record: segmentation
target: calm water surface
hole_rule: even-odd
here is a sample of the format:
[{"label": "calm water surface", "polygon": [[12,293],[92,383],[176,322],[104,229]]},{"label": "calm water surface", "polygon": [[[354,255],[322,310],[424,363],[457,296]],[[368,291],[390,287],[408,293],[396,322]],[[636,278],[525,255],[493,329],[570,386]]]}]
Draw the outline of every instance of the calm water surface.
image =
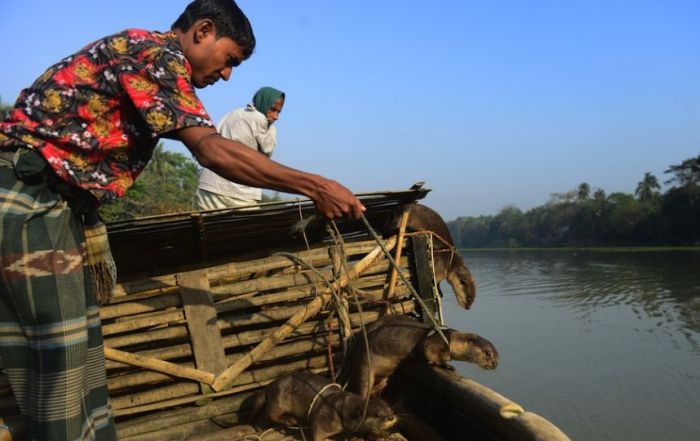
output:
[{"label": "calm water surface", "polygon": [[455,328],[477,333],[491,340],[499,350],[501,362],[496,371],[484,371],[465,363],[454,363],[459,372],[491,388],[555,423],[574,440],[616,441],[625,440],[700,440],[700,252],[589,252],[557,251],[537,252],[480,251],[462,253],[477,281],[477,297],[471,311],[458,309],[448,285],[444,282],[446,323]]}]

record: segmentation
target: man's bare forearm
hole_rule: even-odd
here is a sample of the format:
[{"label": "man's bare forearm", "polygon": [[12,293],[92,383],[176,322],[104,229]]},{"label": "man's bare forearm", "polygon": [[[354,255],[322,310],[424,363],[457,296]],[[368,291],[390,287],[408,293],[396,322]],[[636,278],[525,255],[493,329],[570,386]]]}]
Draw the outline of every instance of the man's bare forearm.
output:
[{"label": "man's bare forearm", "polygon": [[364,210],[364,206],[359,201],[348,189],[335,181],[316,174],[300,171],[280,164],[238,142],[221,137],[211,129],[201,128],[182,129],[176,136],[185,143],[201,165],[230,180],[245,185],[304,195],[312,199],[318,210],[327,217],[334,218],[346,216],[359,217]]}]

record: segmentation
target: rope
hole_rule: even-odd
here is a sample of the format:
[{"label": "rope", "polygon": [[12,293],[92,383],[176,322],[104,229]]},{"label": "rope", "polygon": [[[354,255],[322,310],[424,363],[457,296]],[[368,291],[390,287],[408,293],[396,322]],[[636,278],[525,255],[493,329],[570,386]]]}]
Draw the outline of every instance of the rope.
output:
[{"label": "rope", "polygon": [[335,383],[330,383],[326,385],[314,396],[307,412],[307,421],[310,421],[311,413],[315,404],[322,394],[324,392],[331,387],[337,387],[342,392],[342,388],[339,384]]},{"label": "rope", "polygon": [[407,233],[406,236],[410,236],[428,234],[432,237],[436,237],[445,245],[447,249],[434,250],[434,253],[450,252],[450,258],[448,262],[447,269],[451,268],[452,263],[455,255],[457,251],[455,246],[444,238],[438,234],[433,231],[429,230],[418,230],[418,231]]},{"label": "rope", "polygon": [[[331,293],[338,308],[341,307],[340,294],[335,288],[331,281],[326,278],[311,264],[302,258],[294,254],[286,252],[280,252],[272,254],[286,257],[300,265],[305,267],[312,271],[317,277],[325,282]],[[334,376],[334,369],[332,357],[329,357],[329,366],[331,370],[331,375]],[[329,337],[327,343],[330,351],[332,352],[331,345],[332,347],[332,341]],[[317,291],[315,295],[318,295]]]},{"label": "rope", "polygon": [[[421,306],[425,314],[429,317],[435,330],[448,345],[449,343],[441,328],[416,290],[403,274],[395,260],[386,248],[377,234],[363,214],[361,218],[370,233],[379,246],[402,281],[409,289],[414,298]],[[348,288],[358,309],[362,334],[364,339],[368,369],[372,371],[371,358],[369,344],[362,307],[352,282],[348,282]],[[281,252],[276,254],[287,257],[305,266],[315,273],[320,279],[325,281],[329,287],[335,301],[337,309],[341,307],[341,294],[336,291],[331,284],[314,266],[293,254]],[[344,245],[341,234],[335,222],[331,220],[329,224],[333,227],[328,229],[341,256],[345,256]],[[319,396],[329,387],[336,386],[343,390],[341,386],[336,383],[329,383],[317,393],[312,402],[307,413],[307,420]],[[357,430],[365,419],[370,397],[366,398],[361,419],[353,431]],[[340,261],[346,274],[348,272],[345,257]],[[305,233],[305,228],[302,228],[302,233],[308,249],[310,248]],[[448,242],[436,234],[439,239],[451,248]],[[299,204],[299,213],[302,221],[301,207]],[[302,438],[305,434],[301,430]]]},{"label": "rope", "polygon": [[[298,197],[296,200],[300,219],[300,222],[304,220],[301,207],[301,201]],[[303,237],[307,250],[310,250],[310,246],[305,232],[305,228],[301,228],[302,237]]]},{"label": "rope", "polygon": [[430,319],[436,332],[441,336],[445,343],[449,345],[449,342],[444,333],[442,332],[441,327],[430,312],[427,306],[415,289],[411,283],[410,284],[400,270],[394,259],[386,248],[377,234],[368,221],[363,213],[361,218],[368,230],[380,247],[391,264],[397,271],[404,284],[408,287],[411,293],[421,306],[425,315]]},{"label": "rope", "polygon": [[254,434],[245,435],[241,440],[244,441],[264,441],[264,437],[266,436],[268,432],[275,430],[274,428],[269,428],[261,433],[260,435]]},{"label": "rope", "polygon": [[[360,320],[361,330],[364,341],[367,361],[369,371],[372,371],[371,357],[367,332],[364,320],[364,314],[355,289],[351,281],[349,281],[348,286],[353,296],[356,306],[358,309]],[[333,229],[331,232],[335,242],[340,244],[344,248],[342,236],[339,231],[335,222],[331,220],[331,225]],[[364,420],[366,415],[370,398],[368,394],[363,407],[363,413],[356,426],[352,431],[353,432],[357,431]],[[348,272],[345,261],[343,258],[342,263],[343,267],[346,273]],[[381,243],[385,255],[388,255],[387,251]],[[370,385],[369,382],[370,380],[368,375],[368,390]]]},{"label": "rope", "polygon": [[329,367],[329,373],[331,381],[334,382],[336,381],[336,377],[335,368],[333,360],[332,340],[333,332],[333,315],[338,313],[337,312],[329,314],[327,324],[328,328],[327,345],[327,356]]}]

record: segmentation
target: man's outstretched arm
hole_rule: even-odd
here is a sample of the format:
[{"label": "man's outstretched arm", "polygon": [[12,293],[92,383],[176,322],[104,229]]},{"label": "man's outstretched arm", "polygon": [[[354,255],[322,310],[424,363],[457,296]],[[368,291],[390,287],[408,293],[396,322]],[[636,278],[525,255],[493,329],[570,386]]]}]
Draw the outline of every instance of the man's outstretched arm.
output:
[{"label": "man's outstretched arm", "polygon": [[333,219],[343,217],[360,217],[365,208],[350,190],[335,181],[322,176],[301,171],[280,164],[236,141],[220,137],[212,128],[196,127],[188,127],[172,133],[172,137],[183,142],[201,165],[230,180],[245,185],[304,195],[313,201],[319,212],[328,218]]}]

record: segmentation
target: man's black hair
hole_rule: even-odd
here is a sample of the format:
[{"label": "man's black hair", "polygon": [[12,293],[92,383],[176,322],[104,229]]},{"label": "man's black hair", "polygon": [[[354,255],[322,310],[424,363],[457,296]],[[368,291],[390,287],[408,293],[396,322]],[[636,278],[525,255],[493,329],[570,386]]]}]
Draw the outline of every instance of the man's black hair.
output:
[{"label": "man's black hair", "polygon": [[230,38],[240,46],[243,51],[244,60],[250,57],[255,47],[256,42],[250,22],[235,2],[234,0],[195,0],[188,5],[185,10],[171,26],[172,29],[179,29],[186,33],[197,20],[206,19],[210,19],[214,23],[217,38],[227,37]]}]

